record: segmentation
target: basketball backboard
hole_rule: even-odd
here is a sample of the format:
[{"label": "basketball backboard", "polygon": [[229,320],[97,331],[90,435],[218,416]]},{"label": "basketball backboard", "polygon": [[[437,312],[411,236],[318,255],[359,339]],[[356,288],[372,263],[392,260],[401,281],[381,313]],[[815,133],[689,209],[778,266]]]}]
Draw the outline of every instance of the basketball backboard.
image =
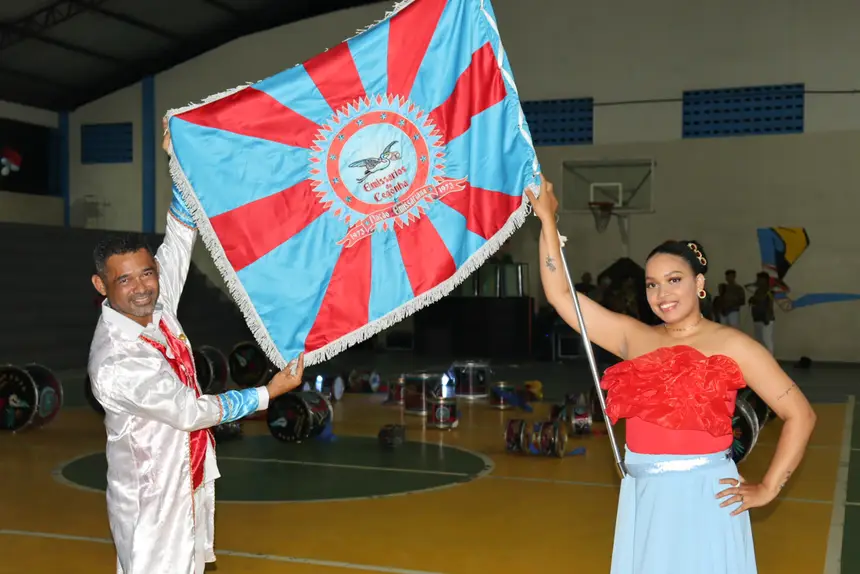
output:
[{"label": "basketball backboard", "polygon": [[654,176],[656,164],[653,159],[607,159],[605,160],[570,160],[563,162],[561,205],[560,211],[567,213],[592,213],[589,203],[596,202],[610,202],[614,204],[613,213],[620,215],[654,213]]}]

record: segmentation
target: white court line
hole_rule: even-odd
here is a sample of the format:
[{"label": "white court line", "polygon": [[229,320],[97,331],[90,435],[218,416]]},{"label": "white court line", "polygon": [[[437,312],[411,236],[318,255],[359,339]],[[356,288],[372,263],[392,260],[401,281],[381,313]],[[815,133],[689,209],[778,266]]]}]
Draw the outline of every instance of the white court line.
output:
[{"label": "white court line", "polygon": [[841,570],[841,563],[845,518],[845,511],[847,500],[848,476],[851,451],[851,443],[853,428],[853,419],[855,407],[855,395],[850,395],[847,403],[843,430],[842,445],[833,500],[833,507],[827,545],[824,574],[839,574]]},{"label": "white court line", "polygon": [[[216,555],[280,562],[311,565],[362,571],[379,572],[390,574],[442,574],[437,572],[423,571],[381,566],[352,563],[285,556],[253,553],[225,550],[216,550]],[[29,531],[13,530],[0,530],[0,535],[16,536],[95,543],[109,545],[113,545],[112,539]]]},{"label": "white court line", "polygon": [[434,475],[465,477],[471,477],[474,475],[467,473],[405,468],[359,465],[354,465],[335,463],[328,463],[266,458],[240,457],[218,456],[216,460],[221,461],[227,460],[231,461],[252,462],[293,465],[302,466],[311,466],[360,470],[381,471]]}]

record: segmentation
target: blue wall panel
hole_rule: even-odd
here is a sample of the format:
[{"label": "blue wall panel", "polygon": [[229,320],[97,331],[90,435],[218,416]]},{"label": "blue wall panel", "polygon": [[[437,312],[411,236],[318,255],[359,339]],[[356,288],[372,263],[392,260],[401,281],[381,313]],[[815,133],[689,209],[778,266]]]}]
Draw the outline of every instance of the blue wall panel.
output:
[{"label": "blue wall panel", "polygon": [[781,85],[687,91],[683,94],[683,138],[729,137],[776,134],[804,133],[804,84]]},{"label": "blue wall panel", "polygon": [[551,100],[522,102],[522,106],[535,146],[580,145],[588,145],[593,143],[593,98],[582,98],[581,99]]}]

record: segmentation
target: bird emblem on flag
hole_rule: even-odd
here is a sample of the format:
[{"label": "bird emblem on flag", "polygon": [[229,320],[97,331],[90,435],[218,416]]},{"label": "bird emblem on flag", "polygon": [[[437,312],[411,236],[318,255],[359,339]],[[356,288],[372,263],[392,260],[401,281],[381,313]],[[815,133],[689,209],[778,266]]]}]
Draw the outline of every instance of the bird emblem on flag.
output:
[{"label": "bird emblem on flag", "polygon": [[525,188],[536,188],[540,168],[489,0],[414,0],[400,3],[385,18],[355,36],[304,63],[259,82],[212,96],[202,103],[168,112],[171,141],[171,175],[194,217],[204,241],[263,351],[280,367],[304,351],[306,364],[317,363],[368,337],[446,295],[496,251],[522,223],[528,211]]}]

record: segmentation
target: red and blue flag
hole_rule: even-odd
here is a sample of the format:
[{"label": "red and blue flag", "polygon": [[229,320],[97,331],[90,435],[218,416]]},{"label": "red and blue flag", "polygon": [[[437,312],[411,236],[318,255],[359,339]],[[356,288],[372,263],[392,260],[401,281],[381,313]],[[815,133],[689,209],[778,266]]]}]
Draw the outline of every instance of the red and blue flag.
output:
[{"label": "red and blue flag", "polygon": [[446,295],[483,263],[523,222],[529,208],[523,190],[536,184],[539,167],[489,0],[415,0],[398,4],[386,18],[352,38],[302,64],[257,83],[213,96],[202,103],[168,113],[172,144],[171,173],[197,223],[201,235],[262,348],[280,367],[303,351],[307,365],[328,358]]}]

